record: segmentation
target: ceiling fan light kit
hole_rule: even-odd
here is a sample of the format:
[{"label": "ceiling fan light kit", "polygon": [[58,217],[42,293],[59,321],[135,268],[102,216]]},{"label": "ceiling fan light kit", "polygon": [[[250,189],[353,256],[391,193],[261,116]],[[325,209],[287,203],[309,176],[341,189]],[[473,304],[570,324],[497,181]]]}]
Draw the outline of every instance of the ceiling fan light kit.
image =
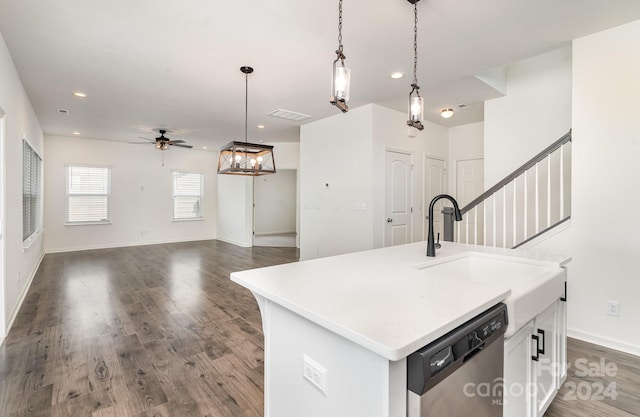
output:
[{"label": "ceiling fan light kit", "polygon": [[164,135],[169,131],[165,129],[153,129],[161,135],[154,139],[150,139],[142,137],[139,138],[148,141],[146,142],[128,142],[134,144],[145,144],[149,143],[154,144],[156,149],[164,151],[169,149],[174,146],[179,147],[191,149],[194,146],[185,144],[185,140],[174,140],[169,138]]},{"label": "ceiling fan light kit", "polygon": [[217,172],[219,174],[227,174],[251,176],[257,176],[276,173],[275,161],[273,151],[274,147],[270,145],[250,143],[247,141],[248,111],[248,75],[254,71],[252,67],[244,66],[239,69],[245,74],[245,142],[233,141],[225,145],[220,151]]}]

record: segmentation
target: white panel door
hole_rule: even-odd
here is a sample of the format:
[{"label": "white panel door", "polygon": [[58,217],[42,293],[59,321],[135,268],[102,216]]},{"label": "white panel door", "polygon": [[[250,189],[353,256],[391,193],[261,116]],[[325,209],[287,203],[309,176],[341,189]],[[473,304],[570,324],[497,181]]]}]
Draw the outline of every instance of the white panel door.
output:
[{"label": "white panel door", "polygon": [[[472,159],[470,160],[462,160],[456,161],[456,199],[458,202],[461,209],[483,193],[484,189],[484,159]],[[484,230],[483,213],[482,208],[478,208],[475,212],[470,212],[464,220],[461,227],[460,241],[471,243],[482,244],[484,239],[483,234]]]},{"label": "white panel door", "polygon": [[412,169],[412,154],[393,151],[386,151],[385,162],[385,246],[390,246],[408,243],[412,242]]},{"label": "white panel door", "polygon": [[472,159],[470,160],[459,160],[456,164],[456,198],[461,208],[466,205],[481,194],[482,194],[484,186],[484,159]]},{"label": "white panel door", "polygon": [[[438,195],[446,192],[446,174],[445,161],[441,159],[429,157],[425,157],[424,182],[425,186],[424,199],[424,211],[425,215],[424,228],[424,239],[427,239],[428,227],[428,210],[431,200]],[[441,213],[444,202],[440,199],[434,207],[434,217],[433,221],[434,227],[434,238],[437,239],[438,232],[443,238],[443,228],[442,224],[443,216]]]}]

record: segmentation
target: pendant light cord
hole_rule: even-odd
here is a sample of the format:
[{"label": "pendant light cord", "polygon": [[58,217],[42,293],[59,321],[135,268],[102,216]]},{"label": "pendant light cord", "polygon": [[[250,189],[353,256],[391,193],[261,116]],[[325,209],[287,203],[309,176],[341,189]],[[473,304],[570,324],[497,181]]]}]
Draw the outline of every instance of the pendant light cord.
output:
[{"label": "pendant light cord", "polygon": [[336,50],[336,53],[341,61],[341,62],[344,67],[344,61],[345,57],[343,53],[342,34],[342,20],[343,22],[342,13],[343,12],[342,5],[342,0],[339,0],[339,11],[338,32],[338,50]]},{"label": "pendant light cord", "polygon": [[417,39],[417,29],[418,21],[417,0],[414,4],[414,69],[413,67],[414,71],[413,86],[417,86],[417,64],[418,60]]},{"label": "pendant light cord", "polygon": [[248,140],[247,141],[248,134],[248,73],[245,73],[245,144]]}]

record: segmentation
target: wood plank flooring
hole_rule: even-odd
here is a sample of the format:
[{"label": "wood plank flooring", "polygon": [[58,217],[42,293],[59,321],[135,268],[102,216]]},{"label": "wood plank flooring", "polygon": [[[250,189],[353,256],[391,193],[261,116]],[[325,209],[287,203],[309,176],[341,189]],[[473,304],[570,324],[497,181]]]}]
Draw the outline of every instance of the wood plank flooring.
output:
[{"label": "wood plank flooring", "polygon": [[590,417],[594,416],[621,417],[640,416],[640,358],[635,356],[582,341],[569,338],[567,354],[569,366],[567,379],[553,402],[545,414],[545,417]]},{"label": "wood plank flooring", "polygon": [[46,255],[12,329],[0,351],[0,417],[124,417],[263,416],[263,341],[259,311],[251,293],[229,280],[229,272],[295,261],[299,256],[296,248],[242,248],[217,241],[203,241]]},{"label": "wood plank flooring", "polygon": [[[217,241],[203,241],[46,255],[12,329],[0,351],[0,417],[255,417],[263,415],[263,341],[260,316],[255,300],[249,291],[229,281],[229,272],[295,261],[299,255],[295,248],[243,248]],[[568,345],[569,377],[545,417],[640,416],[640,358],[570,339]],[[584,376],[575,365],[579,359],[599,363],[602,358],[617,365],[614,376]],[[611,381],[616,383],[617,399],[593,397],[599,383],[606,387]],[[589,398],[584,398],[588,388],[592,390]],[[569,382],[575,382],[576,389],[572,390]]]}]

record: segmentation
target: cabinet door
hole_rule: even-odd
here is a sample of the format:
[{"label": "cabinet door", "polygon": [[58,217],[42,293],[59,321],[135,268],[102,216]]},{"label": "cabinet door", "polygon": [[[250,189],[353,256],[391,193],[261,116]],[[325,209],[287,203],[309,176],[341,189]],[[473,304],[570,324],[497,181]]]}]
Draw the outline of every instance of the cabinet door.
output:
[{"label": "cabinet door", "polygon": [[548,308],[536,317],[533,334],[538,336],[538,354],[539,360],[535,362],[534,368],[535,372],[536,388],[536,410],[535,415],[541,417],[553,400],[557,392],[558,387],[557,370],[558,357],[557,352],[557,319],[558,301],[556,301]]},{"label": "cabinet door", "polygon": [[505,341],[504,382],[504,392],[503,417],[532,417],[533,406],[532,401],[533,397],[529,390],[535,386],[535,376],[532,370],[532,361],[533,349],[535,345],[532,341],[533,322],[529,322],[513,336]]}]

